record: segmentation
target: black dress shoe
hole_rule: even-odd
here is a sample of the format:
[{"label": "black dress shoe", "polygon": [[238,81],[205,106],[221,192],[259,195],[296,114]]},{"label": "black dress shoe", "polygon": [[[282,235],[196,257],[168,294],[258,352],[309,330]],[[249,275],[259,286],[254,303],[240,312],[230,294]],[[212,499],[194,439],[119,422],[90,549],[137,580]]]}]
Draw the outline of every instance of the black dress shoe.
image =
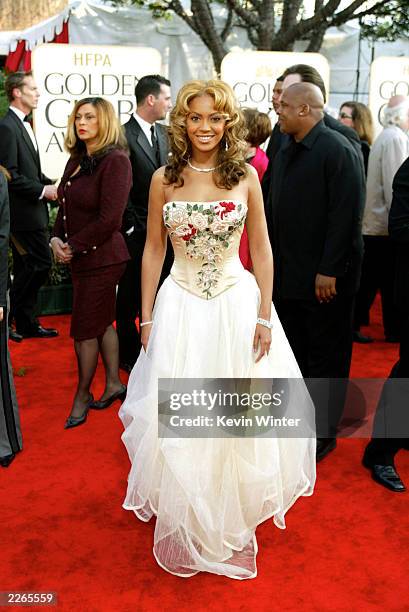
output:
[{"label": "black dress shoe", "polygon": [[317,438],[316,457],[316,461],[319,462],[325,458],[328,454],[336,448],[337,443],[335,438]]},{"label": "black dress shoe", "polygon": [[68,417],[64,426],[65,429],[73,428],[81,425],[85,423],[86,422],[90,406],[94,399],[92,394],[90,394],[90,397],[86,405],[84,412],[81,416],[77,417],[70,416]]},{"label": "black dress shoe", "polygon": [[391,465],[382,465],[377,464],[370,466],[372,478],[378,483],[394,492],[404,492],[406,488],[395,468]]},{"label": "black dress shoe", "polygon": [[131,370],[132,372],[133,367],[134,366],[129,363],[125,362],[120,362],[118,367],[127,373],[130,374]]},{"label": "black dress shoe", "polygon": [[123,385],[121,390],[117,391],[106,399],[102,400],[94,401],[90,403],[90,408],[98,410],[101,410],[109,407],[114,401],[119,400],[124,401],[125,397],[126,397],[127,389],[126,385]]},{"label": "black dress shoe", "polygon": [[5,468],[9,466],[11,464],[15,457],[15,455],[16,454],[12,453],[11,454],[0,457],[0,465]]},{"label": "black dress shoe", "polygon": [[23,338],[23,336],[13,329],[14,328],[9,327],[9,339],[13,341],[18,343],[22,342]]},{"label": "black dress shoe", "polygon": [[366,344],[374,342],[373,338],[369,336],[366,336],[362,334],[358,331],[354,331],[353,334],[353,341],[359,343]]},{"label": "black dress shoe", "polygon": [[27,331],[23,331],[22,334],[23,338],[49,338],[58,336],[59,334],[57,330],[52,328],[45,328],[40,325],[36,326],[38,327],[34,327]]}]

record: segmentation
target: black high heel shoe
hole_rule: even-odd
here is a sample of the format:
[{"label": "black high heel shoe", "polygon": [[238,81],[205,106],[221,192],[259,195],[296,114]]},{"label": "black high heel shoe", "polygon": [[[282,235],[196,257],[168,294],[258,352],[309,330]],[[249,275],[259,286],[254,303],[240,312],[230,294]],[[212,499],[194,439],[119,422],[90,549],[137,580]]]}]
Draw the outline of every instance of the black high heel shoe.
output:
[{"label": "black high heel shoe", "polygon": [[89,411],[90,405],[94,400],[93,396],[94,395],[90,394],[90,398],[87,402],[84,412],[80,417],[74,417],[70,415],[67,419],[64,426],[64,429],[67,429],[76,427],[86,422],[88,413]]},{"label": "black high heel shoe", "polygon": [[114,401],[119,400],[124,401],[126,396],[127,390],[126,385],[122,385],[122,389],[114,393],[106,399],[102,400],[92,401],[89,405],[90,409],[100,410],[108,408]]}]

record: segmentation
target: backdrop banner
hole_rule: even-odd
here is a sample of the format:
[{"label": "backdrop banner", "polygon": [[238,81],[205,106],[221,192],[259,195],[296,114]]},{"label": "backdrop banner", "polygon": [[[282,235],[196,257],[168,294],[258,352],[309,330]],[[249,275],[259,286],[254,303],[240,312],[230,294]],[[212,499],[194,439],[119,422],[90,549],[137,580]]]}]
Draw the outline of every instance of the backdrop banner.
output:
[{"label": "backdrop banner", "polygon": [[376,136],[382,129],[382,116],[384,108],[391,97],[395,95],[400,95],[409,96],[409,57],[379,57],[371,64],[370,79],[369,105],[373,114]]},{"label": "backdrop banner", "polygon": [[57,179],[61,176],[68,157],[63,146],[68,117],[75,102],[82,98],[99,96],[109,100],[113,105],[122,124],[126,122],[135,109],[134,88],[139,78],[146,74],[161,73],[161,54],[153,48],[92,45],[72,45],[46,44],[38,47],[33,51],[32,58],[33,71],[40,93],[39,103],[34,115],[35,132],[38,143],[43,171],[49,177]]},{"label": "backdrop banner", "polygon": [[276,80],[289,66],[302,63],[315,67],[323,78],[327,92],[329,91],[330,71],[328,62],[323,55],[314,53],[249,51],[235,51],[227,54],[222,61],[221,78],[232,86],[242,107],[251,107],[267,113],[272,110],[272,98],[273,88]]}]

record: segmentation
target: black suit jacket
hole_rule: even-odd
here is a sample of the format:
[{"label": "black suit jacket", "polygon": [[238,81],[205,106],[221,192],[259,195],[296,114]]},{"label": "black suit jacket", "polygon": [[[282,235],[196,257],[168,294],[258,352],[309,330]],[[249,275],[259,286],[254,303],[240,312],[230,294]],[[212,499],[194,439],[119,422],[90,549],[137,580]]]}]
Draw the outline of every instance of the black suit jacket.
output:
[{"label": "black suit jacket", "polygon": [[[274,159],[280,148],[288,142],[290,137],[280,131],[278,121],[273,129],[266,152],[269,162],[267,169],[263,177],[262,184],[262,189],[264,201],[266,206],[271,196],[271,191],[272,177],[274,170]],[[364,163],[364,159],[361,142],[357,133],[354,129],[350,128],[328,114],[324,112],[323,123],[329,128],[341,134],[346,138],[353,147],[357,154],[362,172],[363,187],[365,190],[365,177],[366,175]],[[266,207],[266,215],[268,219],[267,205]]]},{"label": "black suit jacket", "polygon": [[46,200],[38,200],[45,185],[53,183],[41,171],[40,159],[22,122],[11,109],[0,122],[0,163],[7,168],[11,175],[11,179],[9,183],[10,215],[11,232],[44,229],[48,227],[48,210]]},{"label": "black suit jacket", "polygon": [[277,297],[287,299],[315,299],[315,278],[317,273],[337,277],[337,289],[339,293],[353,294],[357,289],[359,283],[362,252],[361,220],[364,201],[363,197],[362,176],[356,151],[343,136],[325,126],[321,120],[299,144],[290,138],[275,156],[275,168],[271,193],[271,236],[275,261],[275,287]]},{"label": "black suit jacket", "polygon": [[128,203],[123,219],[123,231],[125,232],[133,226],[135,228],[133,234],[128,238],[137,240],[141,239],[141,233],[143,241],[146,234],[146,225],[147,221],[149,192],[152,175],[159,167],[166,164],[169,150],[168,143],[167,128],[161,124],[157,123],[155,125],[160,154],[160,165],[158,165],[153,149],[136,119],[132,116],[124,126],[127,140],[130,152],[130,160],[132,168],[133,178],[133,185],[130,192]]},{"label": "black suit jacket", "polygon": [[0,172],[0,307],[6,307],[6,298],[8,274],[8,255],[9,233],[9,206],[7,182],[2,172]]},{"label": "black suit jacket", "polygon": [[395,292],[396,302],[400,310],[404,311],[407,318],[409,315],[409,157],[400,167],[395,176],[393,183],[393,197],[389,217],[389,236],[396,246],[396,265]]}]

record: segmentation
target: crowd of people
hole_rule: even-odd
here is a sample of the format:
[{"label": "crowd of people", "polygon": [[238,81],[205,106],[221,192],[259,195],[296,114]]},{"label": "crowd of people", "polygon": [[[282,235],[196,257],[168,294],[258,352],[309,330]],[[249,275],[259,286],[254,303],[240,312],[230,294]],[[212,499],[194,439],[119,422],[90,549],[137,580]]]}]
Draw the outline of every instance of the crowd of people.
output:
[{"label": "crowd of people", "polygon": [[[383,129],[376,141],[369,107],[349,100],[340,107],[338,121],[326,111],[327,93],[321,75],[311,66],[299,64],[289,67],[275,82],[272,103],[278,119],[273,129],[268,116],[254,109],[240,109],[229,86],[221,81],[190,81],[181,88],[172,109],[170,81],[159,75],[142,76],[135,89],[136,111],[122,129],[109,102],[94,96],[77,101],[68,120],[65,147],[70,156],[58,187],[43,174],[29,115],[36,107],[39,94],[32,73],[10,74],[5,85],[11,108],[0,122],[0,278],[1,362],[0,463],[7,468],[23,445],[7,344],[8,333],[16,342],[31,337],[51,338],[59,332],[42,326],[36,316],[36,296],[47,275],[52,258],[71,267],[73,290],[71,330],[78,367],[78,382],[65,428],[74,428],[86,422],[89,409],[102,410],[121,399],[120,415],[125,429],[123,439],[132,464],[124,506],[145,521],[156,515],[154,554],[160,566],[185,578],[202,570],[242,579],[256,576],[256,525],[272,516],[278,526],[285,527],[284,514],[299,496],[313,494],[316,463],[333,451],[345,403],[354,340],[365,344],[374,341],[359,330],[367,323],[376,292],[380,289],[386,342],[400,342],[400,356],[383,388],[375,419],[373,435],[362,460],[378,483],[397,493],[406,490],[393,461],[400,448],[408,449],[404,420],[409,354],[408,262],[409,252],[409,99],[394,95],[385,108]],[[316,437],[231,439],[158,439],[157,379],[203,378],[278,378],[327,381],[326,393],[310,384],[297,398],[299,409],[315,415]],[[106,383],[102,396],[95,400],[90,390],[101,353]],[[50,241],[48,234],[48,201],[59,201],[59,211]],[[9,309],[6,290],[11,278],[7,268],[9,208],[13,272]],[[128,388],[120,380],[119,369],[130,373]],[[160,123],[171,110],[169,129]]]}]

